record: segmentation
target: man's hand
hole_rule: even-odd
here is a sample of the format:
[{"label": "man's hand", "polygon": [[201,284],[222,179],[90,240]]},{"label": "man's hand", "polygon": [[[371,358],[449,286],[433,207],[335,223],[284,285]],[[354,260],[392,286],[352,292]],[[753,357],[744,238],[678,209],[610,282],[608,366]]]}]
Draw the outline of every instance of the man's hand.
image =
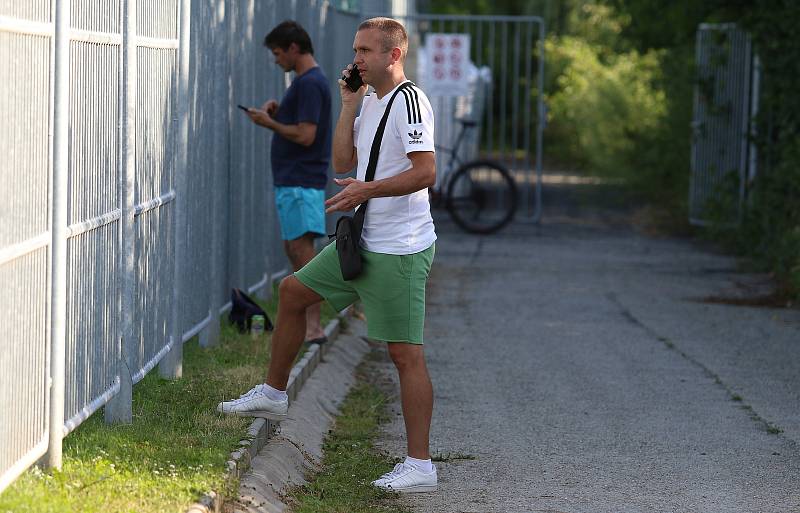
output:
[{"label": "man's hand", "polygon": [[326,213],[339,211],[344,212],[350,211],[359,205],[370,199],[370,186],[365,182],[357,180],[353,178],[347,178],[343,179],[334,179],[336,184],[345,188],[325,202],[326,207]]},{"label": "man's hand", "polygon": [[255,124],[271,129],[272,129],[274,125],[274,121],[268,112],[264,110],[260,109],[250,108],[246,113]]},{"label": "man's hand", "polygon": [[266,102],[262,105],[260,109],[266,112],[270,117],[274,117],[278,109],[279,105],[277,101],[272,99]]},{"label": "man's hand", "polygon": [[[347,173],[357,165],[357,153],[353,138],[354,124],[360,104],[368,89],[366,83],[356,92],[351,91],[341,77],[338,81],[342,102],[342,106],[334,133],[332,148],[332,162],[334,170],[338,173]],[[349,64],[342,72],[342,76],[349,77],[353,65]]]},{"label": "man's hand", "polygon": [[[356,92],[351,91],[347,86],[345,81],[340,78],[338,81],[340,88],[340,92],[342,100],[342,105],[357,108],[363,98],[366,94],[368,88],[367,84],[363,84]],[[343,76],[349,77],[353,66],[351,63],[346,68],[341,71]]]}]

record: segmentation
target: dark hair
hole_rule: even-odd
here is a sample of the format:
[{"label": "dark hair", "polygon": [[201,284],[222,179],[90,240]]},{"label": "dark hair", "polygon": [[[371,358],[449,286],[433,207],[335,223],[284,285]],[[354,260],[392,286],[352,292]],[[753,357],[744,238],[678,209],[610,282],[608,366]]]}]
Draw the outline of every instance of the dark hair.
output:
[{"label": "dark hair", "polygon": [[295,21],[288,20],[280,23],[265,37],[264,45],[270,49],[279,48],[286,51],[293,42],[298,45],[300,53],[305,54],[314,54],[310,37],[303,27]]}]

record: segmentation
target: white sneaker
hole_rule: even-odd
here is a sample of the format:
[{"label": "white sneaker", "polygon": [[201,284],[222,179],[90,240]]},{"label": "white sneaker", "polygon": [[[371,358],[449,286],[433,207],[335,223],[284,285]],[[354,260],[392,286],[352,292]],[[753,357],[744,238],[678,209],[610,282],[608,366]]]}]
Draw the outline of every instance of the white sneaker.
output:
[{"label": "white sneaker", "polygon": [[282,420],[286,418],[288,409],[288,399],[281,401],[277,401],[269,398],[262,392],[263,386],[260,384],[238,398],[234,400],[218,403],[217,412],[239,416],[257,417],[275,420]]},{"label": "white sneaker", "polygon": [[437,473],[435,465],[431,473],[424,473],[412,465],[402,462],[396,465],[392,471],[382,476],[371,483],[375,486],[390,491],[405,493],[426,492],[432,492],[437,490]]}]

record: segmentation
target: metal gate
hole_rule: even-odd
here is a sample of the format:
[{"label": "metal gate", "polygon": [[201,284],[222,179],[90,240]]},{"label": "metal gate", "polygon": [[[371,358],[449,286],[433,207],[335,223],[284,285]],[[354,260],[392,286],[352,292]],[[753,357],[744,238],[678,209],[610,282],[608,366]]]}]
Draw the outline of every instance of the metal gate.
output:
[{"label": "metal gate", "polygon": [[756,171],[756,149],[750,136],[754,131],[753,119],[757,111],[759,71],[758,59],[754,57],[749,36],[733,24],[701,24],[698,29],[696,47],[697,82],[695,86],[692,137],[689,219],[693,225],[706,225],[713,218],[733,225],[740,220],[748,183],[754,179]]},{"label": "metal gate", "polygon": [[[521,195],[519,216],[537,223],[541,215],[542,137],[545,115],[542,93],[544,80],[544,20],[534,16],[414,15],[393,17],[405,25],[409,35],[409,51],[405,67],[407,77],[417,83],[431,100],[435,115],[435,141],[438,148],[451,148],[462,129],[461,118],[478,123],[460,146],[459,156],[462,162],[478,158],[495,160],[506,166],[515,178]],[[432,94],[426,87],[426,77],[433,64],[426,57],[426,49],[433,35],[468,35],[469,45],[469,61],[465,80],[469,93],[458,96]],[[448,171],[449,154],[437,152],[437,183],[441,183]],[[386,13],[364,14],[364,18],[386,15]]]}]

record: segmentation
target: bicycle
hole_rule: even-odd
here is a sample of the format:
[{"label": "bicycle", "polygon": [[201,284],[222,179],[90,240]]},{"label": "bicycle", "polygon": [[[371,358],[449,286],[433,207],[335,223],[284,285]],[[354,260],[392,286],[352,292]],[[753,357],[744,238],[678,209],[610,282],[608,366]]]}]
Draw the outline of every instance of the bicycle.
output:
[{"label": "bicycle", "polygon": [[477,159],[462,164],[457,153],[467,131],[478,126],[476,121],[464,119],[456,119],[462,126],[453,148],[438,147],[450,154],[450,159],[444,172],[442,184],[429,189],[431,204],[434,208],[444,206],[455,223],[465,231],[478,234],[491,234],[501,229],[513,219],[517,206],[517,189],[514,179],[506,168],[498,162],[486,159]]}]

